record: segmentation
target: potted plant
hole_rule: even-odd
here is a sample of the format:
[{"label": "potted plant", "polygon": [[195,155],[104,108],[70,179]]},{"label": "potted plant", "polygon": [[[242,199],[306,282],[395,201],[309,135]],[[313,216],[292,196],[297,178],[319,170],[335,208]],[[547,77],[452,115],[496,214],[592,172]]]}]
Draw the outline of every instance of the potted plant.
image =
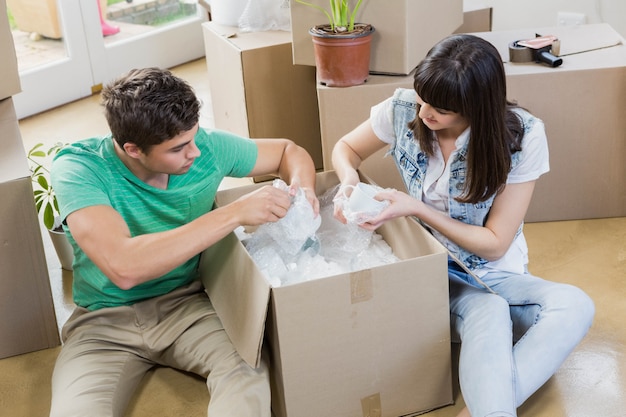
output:
[{"label": "potted plant", "polygon": [[371,41],[375,29],[371,24],[359,23],[355,21],[363,0],[357,0],[355,5],[351,7],[350,0],[329,0],[331,9],[327,10],[315,4],[302,0],[296,0],[296,2],[312,7],[320,11],[326,16],[328,23],[317,25],[309,30],[313,40],[316,65],[316,74],[319,83],[332,87],[345,87],[363,84],[368,80],[369,72]]},{"label": "potted plant", "polygon": [[55,193],[50,180],[50,171],[44,164],[45,160],[53,158],[65,144],[57,143],[45,150],[42,143],[38,143],[31,148],[27,153],[27,157],[30,167],[33,186],[33,194],[37,211],[44,225],[48,231],[54,247],[63,269],[72,271],[73,254],[73,250],[62,228],[59,218],[59,209]]}]

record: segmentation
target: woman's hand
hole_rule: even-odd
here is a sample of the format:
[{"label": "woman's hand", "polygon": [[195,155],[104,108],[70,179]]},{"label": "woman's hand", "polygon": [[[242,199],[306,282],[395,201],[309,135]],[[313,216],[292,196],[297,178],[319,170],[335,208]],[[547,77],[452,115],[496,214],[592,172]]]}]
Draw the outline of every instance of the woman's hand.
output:
[{"label": "woman's hand", "polygon": [[357,180],[352,180],[355,184],[351,184],[345,183],[341,184],[338,190],[333,199],[333,214],[336,219],[345,225],[348,222],[343,213],[345,205],[351,193],[351,187],[358,182],[359,177],[355,170],[353,175]]},{"label": "woman's hand", "polygon": [[388,207],[383,210],[380,214],[367,222],[360,225],[363,228],[367,230],[374,230],[376,229],[386,222],[395,218],[415,215],[418,211],[419,206],[424,204],[424,203],[403,192],[391,189],[387,189],[376,194],[374,198],[381,201],[386,200],[390,203]]}]

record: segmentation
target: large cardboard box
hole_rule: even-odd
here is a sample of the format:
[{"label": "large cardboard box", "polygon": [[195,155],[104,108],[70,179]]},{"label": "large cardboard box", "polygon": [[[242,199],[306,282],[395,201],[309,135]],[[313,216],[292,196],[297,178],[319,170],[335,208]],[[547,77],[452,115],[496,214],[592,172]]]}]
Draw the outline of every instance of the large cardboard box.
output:
[{"label": "large cardboard box", "polygon": [[[623,113],[626,108],[626,48],[621,37],[607,24],[595,24],[570,27],[557,27],[474,33],[493,43],[499,50],[505,63],[508,97],[528,109],[545,122],[550,154],[551,171],[538,180],[526,220],[531,222],[626,216],[626,118]],[[380,77],[372,76],[366,85],[340,89],[318,86],[318,95],[324,164],[325,169],[332,169],[331,158],[332,147],[345,134],[368,118],[371,106],[390,96],[397,87],[412,88],[412,78]],[[536,34],[556,34],[561,40],[562,65],[556,68],[534,63],[509,63],[508,46],[513,40],[533,38]],[[405,189],[391,158],[383,158],[384,150],[370,158],[363,164],[362,171],[382,186]]]},{"label": "large cardboard box", "polygon": [[0,249],[0,358],[16,355],[55,346],[60,344],[41,232],[41,227],[36,213],[30,176],[22,143],[15,112],[11,97],[0,101],[0,143],[2,147],[0,154],[0,233]]},{"label": "large cardboard box", "polygon": [[21,91],[15,48],[7,16],[6,2],[0,2],[0,55],[2,58],[0,61],[0,101]]},{"label": "large cardboard box", "polygon": [[558,36],[561,42],[562,65],[556,68],[534,63],[505,63],[508,96],[540,118],[545,122],[549,147],[551,171],[538,180],[526,221],[547,221],[626,216],[626,52],[626,46],[620,35],[607,24],[587,25],[476,33],[496,45],[504,61],[509,61],[508,44],[515,40],[532,38],[537,34]]},{"label": "large cardboard box", "polygon": [[[442,38],[454,32],[463,22],[463,0],[457,0],[371,0],[362,2],[356,21],[372,24],[376,30],[373,36],[370,69],[373,73],[396,74],[409,74],[433,45]],[[325,15],[321,11],[291,0],[291,15],[294,64],[315,66],[314,51],[309,29],[315,25],[327,23]],[[328,7],[328,0],[310,0],[311,3],[324,8]]]},{"label": "large cardboard box", "polygon": [[242,32],[237,28],[219,25],[213,22],[205,22],[203,28],[212,104],[216,127],[247,137],[256,138],[289,138],[306,149],[311,155],[317,168],[322,168],[319,119],[316,91],[315,68],[292,65],[291,35],[286,31]]},{"label": "large cardboard box", "polygon": [[[421,412],[452,403],[447,262],[447,251],[416,222],[402,217],[380,227],[379,232],[401,261],[376,268],[326,277],[272,289],[236,235],[231,234],[203,253],[200,269],[202,280],[228,334],[243,358],[253,366],[259,365],[263,348],[269,349],[272,390],[272,408],[277,417],[331,416],[336,417],[378,416],[393,417]],[[215,200],[221,206],[261,186],[255,185],[220,191]],[[319,195],[339,182],[334,172],[318,173],[316,188]]]}]

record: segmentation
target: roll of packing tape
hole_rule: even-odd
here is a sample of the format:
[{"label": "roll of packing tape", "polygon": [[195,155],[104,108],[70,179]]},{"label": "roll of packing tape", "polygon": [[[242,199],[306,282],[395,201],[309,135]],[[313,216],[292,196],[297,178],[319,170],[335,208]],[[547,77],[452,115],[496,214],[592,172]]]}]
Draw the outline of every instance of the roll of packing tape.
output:
[{"label": "roll of packing tape", "polygon": [[533,52],[530,48],[523,46],[517,44],[518,40],[509,44],[509,61],[514,63],[529,62],[533,62],[534,60],[533,56]]}]

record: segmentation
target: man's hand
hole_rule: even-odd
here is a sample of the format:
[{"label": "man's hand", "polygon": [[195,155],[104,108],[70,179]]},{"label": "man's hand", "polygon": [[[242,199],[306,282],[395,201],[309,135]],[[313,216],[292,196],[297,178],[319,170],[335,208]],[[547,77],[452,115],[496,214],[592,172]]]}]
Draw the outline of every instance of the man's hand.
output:
[{"label": "man's hand", "polygon": [[289,193],[269,185],[260,188],[252,192],[241,197],[226,207],[230,206],[228,211],[232,210],[241,225],[250,226],[255,226],[270,222],[274,222],[284,217],[287,213],[291,204],[291,199]]}]

